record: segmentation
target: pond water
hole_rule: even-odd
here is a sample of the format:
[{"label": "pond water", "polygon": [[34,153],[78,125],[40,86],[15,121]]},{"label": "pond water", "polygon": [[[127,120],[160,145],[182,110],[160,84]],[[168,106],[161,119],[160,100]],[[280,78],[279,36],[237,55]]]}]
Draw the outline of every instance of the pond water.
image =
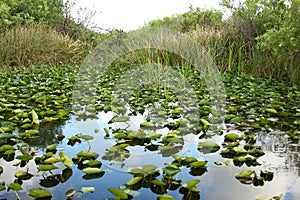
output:
[{"label": "pond water", "polygon": [[[33,161],[29,162],[29,173],[34,174],[40,174],[23,181],[22,186],[23,190],[18,192],[22,199],[32,199],[26,192],[33,187],[43,187],[52,192],[53,196],[52,199],[66,199],[65,193],[70,189],[80,190],[83,187],[95,187],[94,193],[79,193],[72,198],[76,199],[100,199],[113,198],[113,196],[108,190],[108,188],[119,188],[133,177],[125,170],[129,167],[147,164],[153,164],[160,168],[174,160],[171,156],[163,156],[159,150],[155,151],[147,151],[144,147],[138,146],[128,148],[131,153],[129,158],[125,160],[124,164],[114,163],[104,159],[105,150],[114,144],[114,140],[105,139],[105,131],[102,129],[111,127],[115,128],[124,126],[121,124],[107,124],[111,118],[112,112],[106,114],[102,114],[99,120],[76,121],[74,116],[62,124],[55,124],[40,128],[42,137],[37,140],[27,141],[31,145],[35,147],[36,155],[41,155],[46,152],[46,147],[51,144],[55,145],[58,151],[62,151],[70,157],[83,150],[88,150],[99,153],[98,159],[104,164],[100,167],[106,172],[98,176],[87,176],[73,164],[73,170],[64,170],[63,175],[65,178],[63,182],[60,178],[60,171],[53,171],[53,174],[47,173],[43,176],[40,172],[37,172]],[[273,180],[269,182],[265,182],[263,186],[256,187],[251,184],[242,184],[234,176],[242,170],[249,168],[244,165],[241,167],[234,166],[232,162],[227,165],[224,164],[228,159],[222,157],[218,152],[209,154],[204,154],[197,150],[198,141],[200,141],[199,136],[190,138],[183,150],[178,153],[183,156],[192,156],[196,158],[202,158],[208,161],[207,166],[207,170],[203,175],[197,176],[190,176],[188,168],[183,168],[181,172],[175,175],[174,178],[186,182],[196,179],[200,179],[201,181],[198,186],[200,190],[200,197],[194,197],[194,199],[242,199],[246,200],[254,199],[260,196],[266,196],[271,197],[277,195],[283,194],[283,199],[288,200],[293,200],[300,199],[300,158],[299,154],[300,150],[299,142],[291,143],[281,132],[277,131],[273,133],[256,132],[257,140],[256,145],[260,145],[266,154],[257,160],[263,165],[252,167],[255,171],[264,170],[274,172],[274,176]],[[8,162],[1,158],[0,164],[3,168],[10,171],[1,175],[2,180],[6,182],[13,182],[15,178],[16,167],[12,166],[19,161],[14,160]],[[155,199],[159,192],[152,188],[143,187],[135,191],[130,191],[135,195],[134,199]],[[94,139],[87,142],[78,143],[73,146],[68,145],[68,139],[77,133],[81,133],[91,135]],[[0,199],[17,199],[13,192],[1,191],[0,194]],[[167,194],[177,199],[182,199],[183,195],[177,190],[169,190]],[[232,124],[226,124],[223,132],[239,133]],[[221,144],[223,140],[223,136],[216,135],[211,138],[214,142]],[[61,133],[66,136],[62,141],[58,141],[56,136]],[[143,116],[139,116],[133,121],[139,123],[139,119],[142,120]],[[219,161],[223,163],[222,165],[216,165],[214,161]],[[100,131],[95,133],[95,128]]]}]

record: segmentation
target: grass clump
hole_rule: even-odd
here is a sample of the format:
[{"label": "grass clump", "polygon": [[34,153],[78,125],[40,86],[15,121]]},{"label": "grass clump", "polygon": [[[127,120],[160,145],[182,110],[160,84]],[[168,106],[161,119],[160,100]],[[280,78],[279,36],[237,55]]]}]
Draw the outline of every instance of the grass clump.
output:
[{"label": "grass clump", "polygon": [[32,24],[30,25],[18,25],[6,30],[0,34],[0,46],[1,50],[0,55],[0,63],[1,67],[14,66],[25,66],[41,64],[55,64],[72,60],[74,61],[83,59],[84,53],[84,43],[77,41],[72,40],[68,35],[64,35],[60,34],[53,29],[41,24]]}]

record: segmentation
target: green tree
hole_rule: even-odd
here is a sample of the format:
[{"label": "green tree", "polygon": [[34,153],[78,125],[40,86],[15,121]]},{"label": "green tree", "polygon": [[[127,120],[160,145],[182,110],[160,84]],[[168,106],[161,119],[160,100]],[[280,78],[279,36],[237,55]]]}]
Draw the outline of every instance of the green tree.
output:
[{"label": "green tree", "polygon": [[15,0],[0,0],[0,29],[11,27],[17,25],[30,24],[38,22],[48,24],[52,24],[59,20],[63,17],[63,0],[21,0],[23,1]]}]

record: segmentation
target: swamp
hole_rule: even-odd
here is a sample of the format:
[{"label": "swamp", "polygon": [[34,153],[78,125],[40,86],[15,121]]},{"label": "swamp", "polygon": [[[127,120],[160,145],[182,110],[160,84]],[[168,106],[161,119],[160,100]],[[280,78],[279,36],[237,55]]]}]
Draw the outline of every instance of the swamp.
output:
[{"label": "swamp", "polygon": [[[150,22],[146,27],[126,33],[117,30],[104,34],[88,32],[84,39],[75,34],[89,29],[75,23],[71,17],[58,10],[57,20],[70,19],[68,27],[47,27],[41,24],[26,25],[20,24],[8,27],[0,23],[0,47],[5,50],[0,53],[0,171],[0,199],[156,199],[160,200],[239,199],[271,200],[280,199],[289,200],[300,199],[300,82],[299,50],[296,42],[289,50],[283,49],[284,43],[275,51],[258,48],[258,41],[265,46],[277,44],[269,43],[274,35],[266,30],[253,41],[241,33],[238,39],[230,32],[223,32],[225,27],[217,11],[205,11],[191,8],[188,13]],[[279,21],[284,26],[296,24],[292,15],[300,5],[297,1],[287,5],[268,6],[272,1],[260,1],[264,4],[262,15],[273,10],[284,12],[286,21]],[[234,7],[234,16],[226,23],[237,23],[236,19],[248,20],[247,16],[253,12],[253,1],[248,1],[247,8]],[[208,24],[215,27],[214,34],[204,27]],[[53,42],[42,51],[40,46],[46,42]],[[180,20],[179,31],[167,25],[175,25]],[[258,15],[254,24],[259,32]],[[299,35],[288,34],[299,42]],[[59,33],[63,29],[74,32]],[[224,6],[229,7],[228,1],[223,1]],[[49,3],[48,8],[58,8]],[[50,22],[56,25],[61,21]],[[27,47],[32,48],[28,55]],[[277,63],[269,61],[276,58]],[[203,27],[194,27],[195,23]]]}]

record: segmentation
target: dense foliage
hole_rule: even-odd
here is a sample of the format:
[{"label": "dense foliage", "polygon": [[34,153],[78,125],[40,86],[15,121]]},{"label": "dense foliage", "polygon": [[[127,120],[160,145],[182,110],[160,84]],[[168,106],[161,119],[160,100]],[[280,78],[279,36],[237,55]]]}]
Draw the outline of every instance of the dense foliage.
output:
[{"label": "dense foliage", "polygon": [[252,73],[276,78],[286,80],[292,83],[299,83],[300,71],[299,67],[300,59],[300,40],[299,36],[300,28],[299,24],[300,14],[299,10],[300,6],[300,0],[246,0],[242,3],[234,0],[224,0],[221,5],[230,10],[232,14],[227,20],[222,19],[222,12],[211,10],[192,9],[187,13],[161,19],[153,20],[147,24],[151,27],[164,27],[174,29],[178,31],[187,32],[194,38],[196,38],[200,44],[206,47],[218,66],[224,70],[231,71]]}]

